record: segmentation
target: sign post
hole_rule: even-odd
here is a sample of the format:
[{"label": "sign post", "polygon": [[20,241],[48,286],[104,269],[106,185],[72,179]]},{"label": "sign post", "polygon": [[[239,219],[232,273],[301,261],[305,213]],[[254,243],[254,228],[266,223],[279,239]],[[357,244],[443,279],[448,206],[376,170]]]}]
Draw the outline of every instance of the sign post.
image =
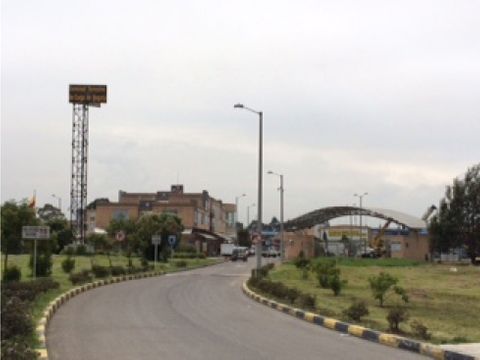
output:
[{"label": "sign post", "polygon": [[151,242],[154,246],[154,268],[156,268],[158,257],[158,246],[161,245],[162,238],[161,235],[155,235],[152,235]]},{"label": "sign post", "polygon": [[176,235],[168,235],[168,242],[170,246],[172,253],[172,259],[174,255],[174,247],[176,243],[177,239]]},{"label": "sign post", "polygon": [[37,253],[37,240],[50,240],[50,228],[47,226],[22,226],[22,239],[28,240],[29,239],[34,239],[34,245],[33,268],[33,279],[36,279],[36,275]]}]

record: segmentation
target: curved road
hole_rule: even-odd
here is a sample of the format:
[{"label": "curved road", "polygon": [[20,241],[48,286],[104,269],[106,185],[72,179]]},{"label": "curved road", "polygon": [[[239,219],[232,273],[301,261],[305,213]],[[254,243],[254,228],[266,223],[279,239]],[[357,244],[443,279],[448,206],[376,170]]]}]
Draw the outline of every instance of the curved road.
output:
[{"label": "curved road", "polygon": [[98,359],[126,360],[139,359],[143,360],[234,359],[412,359],[425,358],[419,355],[373,343],[323,328],[297,319],[257,303],[245,296],[241,290],[241,283],[247,279],[254,262],[251,258],[248,263],[226,263],[192,271],[120,283],[90,290],[75,297],[60,308],[51,321],[47,333],[49,360],[91,360]]}]

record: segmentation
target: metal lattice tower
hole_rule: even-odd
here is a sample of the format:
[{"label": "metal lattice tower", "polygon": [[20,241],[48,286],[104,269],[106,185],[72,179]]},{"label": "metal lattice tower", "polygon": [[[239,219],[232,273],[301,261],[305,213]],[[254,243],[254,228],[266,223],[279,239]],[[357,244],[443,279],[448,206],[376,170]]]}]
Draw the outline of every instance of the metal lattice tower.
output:
[{"label": "metal lattice tower", "polygon": [[79,104],[73,103],[73,110],[72,135],[72,151],[71,186],[70,219],[75,241],[79,242],[83,244],[85,242],[86,222],[87,188],[88,152],[88,132],[89,108],[87,104]]}]

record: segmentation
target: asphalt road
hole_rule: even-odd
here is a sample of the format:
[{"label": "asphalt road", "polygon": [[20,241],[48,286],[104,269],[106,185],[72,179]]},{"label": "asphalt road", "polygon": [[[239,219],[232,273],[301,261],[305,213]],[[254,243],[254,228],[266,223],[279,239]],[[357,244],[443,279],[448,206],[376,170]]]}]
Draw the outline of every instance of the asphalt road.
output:
[{"label": "asphalt road", "polygon": [[241,290],[241,284],[246,278],[255,262],[252,258],[246,263],[227,263],[197,270],[158,277],[125,282],[98,288],[76,296],[60,308],[51,321],[46,335],[50,360],[91,360],[96,359],[127,360],[140,359],[144,360],[239,359],[415,359],[425,358],[419,355],[366,341],[302,321],[257,303],[245,296]]}]

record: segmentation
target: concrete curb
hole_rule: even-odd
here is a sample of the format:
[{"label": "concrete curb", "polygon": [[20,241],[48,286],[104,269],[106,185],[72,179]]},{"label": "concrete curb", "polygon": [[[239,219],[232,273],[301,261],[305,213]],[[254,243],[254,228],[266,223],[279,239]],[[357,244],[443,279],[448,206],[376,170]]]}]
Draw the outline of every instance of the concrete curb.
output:
[{"label": "concrete curb", "polygon": [[[60,307],[62,305],[72,298],[82,293],[95,288],[116,283],[164,275],[169,273],[159,271],[136,274],[124,275],[96,281],[79,286],[68,291],[60,295],[49,303],[49,304],[44,312],[42,317],[37,324],[36,331],[37,337],[39,341],[39,346],[35,349],[39,356],[39,360],[48,360],[48,353],[46,343],[46,331],[49,323],[53,316]],[[220,263],[209,264],[187,269],[181,269],[170,273],[172,274],[184,271],[188,271],[219,264],[224,262],[218,262]]]},{"label": "concrete curb", "polygon": [[436,345],[421,342],[395,335],[381,332],[357,325],[351,324],[334,319],[326,317],[282,304],[259,295],[248,288],[247,282],[244,282],[242,289],[247,296],[260,303],[282,312],[311,323],[325,327],[329,329],[341,332],[370,341],[397,348],[425,355],[438,360],[475,360],[475,357],[456,352],[443,349]]}]

